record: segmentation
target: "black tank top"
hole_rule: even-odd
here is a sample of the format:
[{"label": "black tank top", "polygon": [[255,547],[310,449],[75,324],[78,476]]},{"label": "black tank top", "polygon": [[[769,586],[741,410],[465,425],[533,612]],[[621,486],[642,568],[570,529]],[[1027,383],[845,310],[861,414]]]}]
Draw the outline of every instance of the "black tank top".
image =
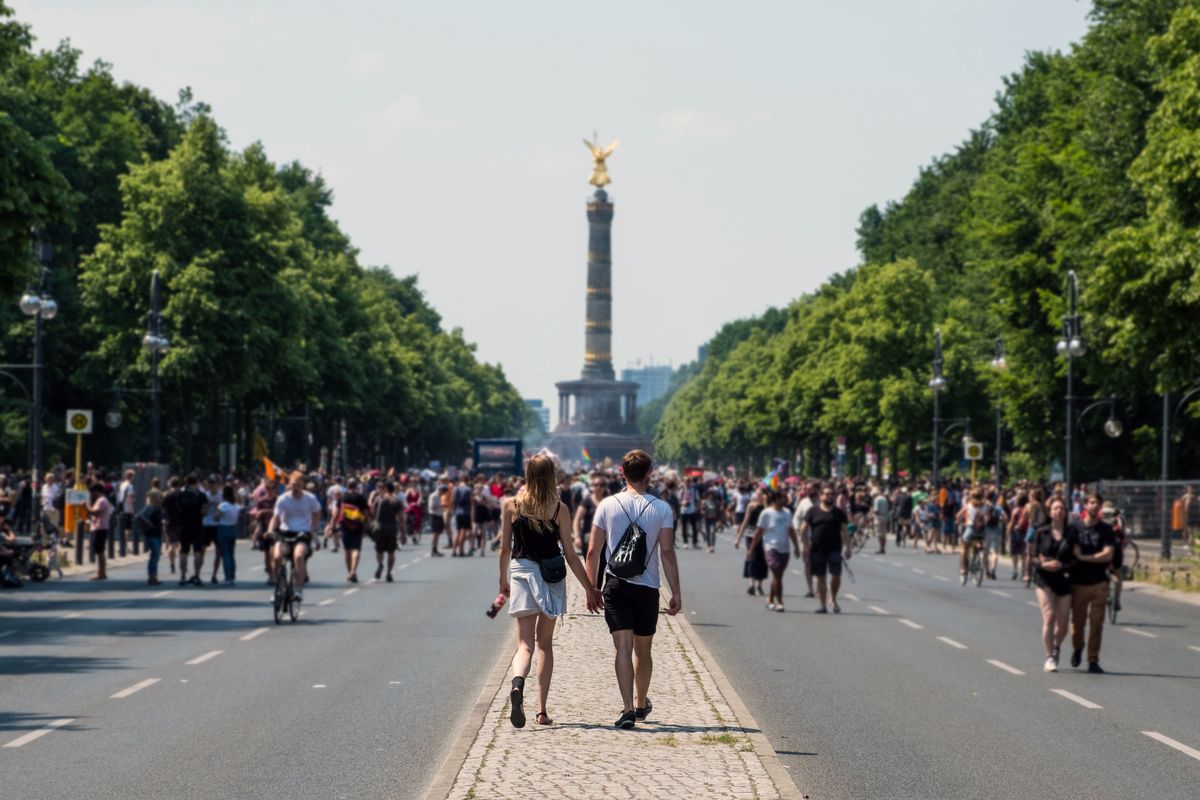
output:
[{"label": "black tank top", "polygon": [[558,525],[555,521],[561,510],[562,502],[556,506],[554,518],[548,521],[524,516],[514,510],[515,515],[512,522],[513,538],[512,558],[522,558],[537,561],[554,557],[562,554]]}]

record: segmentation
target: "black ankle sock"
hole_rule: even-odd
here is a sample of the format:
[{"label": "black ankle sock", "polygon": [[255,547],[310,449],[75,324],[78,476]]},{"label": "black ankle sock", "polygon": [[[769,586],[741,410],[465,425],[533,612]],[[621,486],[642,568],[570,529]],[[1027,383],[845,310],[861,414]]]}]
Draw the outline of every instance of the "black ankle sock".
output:
[{"label": "black ankle sock", "polygon": [[517,676],[512,679],[512,685],[513,689],[518,689],[522,691],[524,686],[525,681],[524,677]]}]

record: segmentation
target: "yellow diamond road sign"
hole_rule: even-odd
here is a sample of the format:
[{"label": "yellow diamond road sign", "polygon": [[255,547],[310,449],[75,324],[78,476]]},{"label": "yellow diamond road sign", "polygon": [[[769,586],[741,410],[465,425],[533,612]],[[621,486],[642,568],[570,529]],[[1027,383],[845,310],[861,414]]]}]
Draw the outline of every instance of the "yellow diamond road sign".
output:
[{"label": "yellow diamond road sign", "polygon": [[67,421],[67,432],[70,434],[91,434],[93,431],[93,415],[91,410],[72,409],[67,411],[66,419]]}]

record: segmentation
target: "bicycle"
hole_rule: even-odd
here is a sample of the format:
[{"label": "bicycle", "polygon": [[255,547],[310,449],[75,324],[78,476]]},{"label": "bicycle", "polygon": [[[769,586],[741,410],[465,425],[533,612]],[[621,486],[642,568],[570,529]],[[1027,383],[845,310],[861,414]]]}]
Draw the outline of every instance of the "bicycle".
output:
[{"label": "bicycle", "polygon": [[1120,603],[1120,598],[1124,581],[1133,579],[1133,567],[1139,563],[1140,552],[1136,543],[1131,540],[1127,540],[1123,548],[1132,548],[1133,554],[1132,562],[1125,561],[1120,568],[1120,572],[1108,581],[1107,606],[1107,611],[1110,623],[1116,625],[1117,616],[1121,608]]},{"label": "bicycle", "polygon": [[966,586],[969,581],[973,580],[977,588],[982,585],[985,572],[983,560],[983,544],[980,539],[974,538],[968,541],[971,548],[971,554],[967,571],[961,575],[962,586]]},{"label": "bicycle", "polygon": [[854,552],[861,552],[870,538],[870,536],[865,526],[861,526],[854,523],[849,523],[847,527],[853,546]]},{"label": "bicycle", "polygon": [[292,554],[293,547],[296,539],[290,538],[281,538],[281,542],[286,544],[277,560],[275,572],[275,585],[273,601],[274,622],[281,625],[286,614],[294,624],[300,615],[301,600],[295,594],[294,575],[295,571]]}]

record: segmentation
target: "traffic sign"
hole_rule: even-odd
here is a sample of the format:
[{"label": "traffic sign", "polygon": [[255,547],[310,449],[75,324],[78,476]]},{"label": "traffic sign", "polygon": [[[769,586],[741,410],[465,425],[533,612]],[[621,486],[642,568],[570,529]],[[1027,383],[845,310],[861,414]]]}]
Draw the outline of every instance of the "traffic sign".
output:
[{"label": "traffic sign", "polygon": [[969,440],[964,443],[964,459],[970,461],[978,461],[983,459],[984,451],[983,444],[977,441]]},{"label": "traffic sign", "polygon": [[91,434],[93,431],[93,414],[91,410],[75,409],[69,409],[66,414],[66,423],[67,433],[72,434]]}]

